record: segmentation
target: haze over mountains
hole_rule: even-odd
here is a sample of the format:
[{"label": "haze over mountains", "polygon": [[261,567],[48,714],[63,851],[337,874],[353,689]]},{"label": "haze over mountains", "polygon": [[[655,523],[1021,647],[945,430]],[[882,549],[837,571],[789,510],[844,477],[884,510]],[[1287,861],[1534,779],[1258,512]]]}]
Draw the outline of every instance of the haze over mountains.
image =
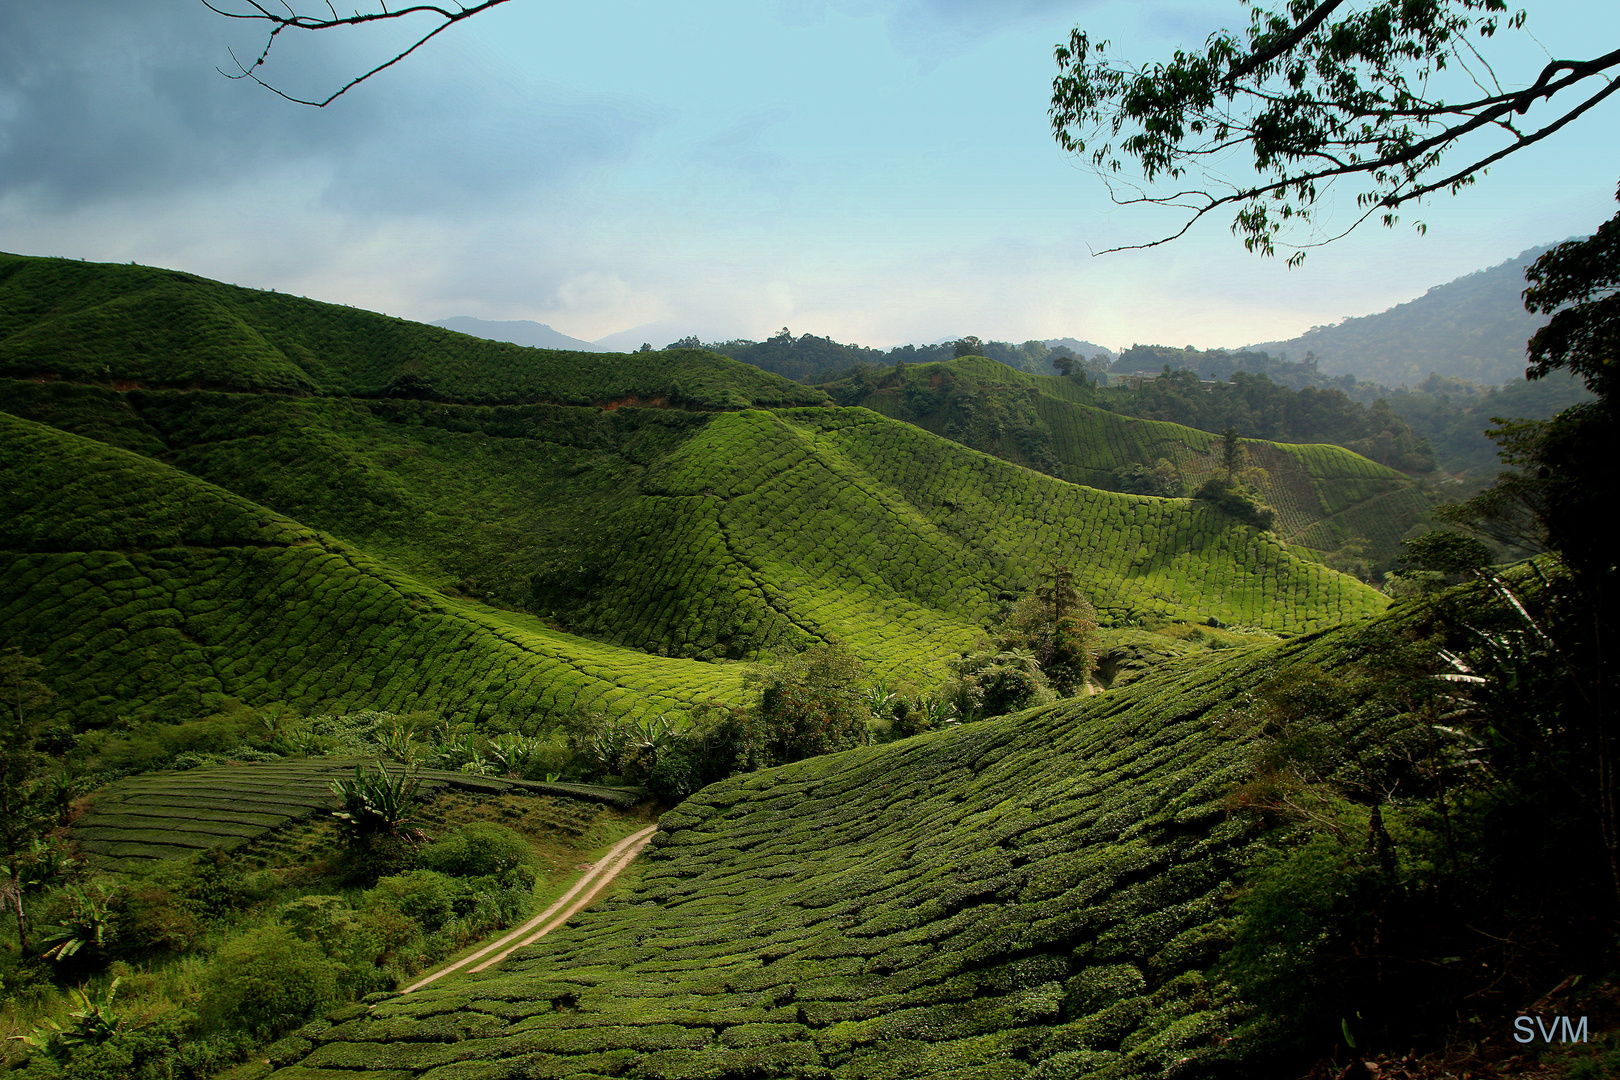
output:
[{"label": "haze over mountains", "polygon": [[1491,385],[1522,378],[1525,367],[1525,343],[1548,319],[1525,311],[1522,301],[1525,268],[1548,249],[1544,246],[1527,250],[1512,259],[1428,290],[1423,296],[1378,314],[1346,319],[1337,324],[1314,327],[1295,339],[1254,344],[1247,348],[1300,361],[1313,352],[1322,371],[1395,386],[1414,385],[1432,373]]},{"label": "haze over mountains", "polygon": [[[1512,259],[1429,289],[1423,296],[1381,312],[1314,327],[1296,338],[1252,344],[1243,348],[1300,361],[1311,353],[1324,373],[1354,375],[1357,379],[1392,386],[1414,385],[1432,373],[1493,386],[1523,376],[1525,342],[1547,319],[1524,311],[1521,298],[1526,267],[1548,249],[1544,246],[1526,250]],[[631,328],[588,342],[562,333],[545,324],[527,320],[496,321],[457,316],[436,321],[434,325],[483,338],[533,347],[585,351],[634,351],[644,341],[656,348],[686,335],[683,322],[672,319]],[[1101,353],[1113,358],[1118,351],[1072,336],[1044,339],[1046,347],[1066,346],[1085,359]]]}]

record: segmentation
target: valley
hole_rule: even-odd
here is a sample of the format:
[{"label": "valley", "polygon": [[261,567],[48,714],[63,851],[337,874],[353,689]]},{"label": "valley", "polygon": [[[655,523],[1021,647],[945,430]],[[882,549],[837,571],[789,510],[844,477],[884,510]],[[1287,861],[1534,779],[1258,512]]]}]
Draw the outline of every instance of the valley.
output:
[{"label": "valley", "polygon": [[[1243,438],[1101,408],[1079,378],[1022,371],[981,355],[863,370],[811,387],[700,347],[625,354],[526,349],[359,310],[149,268],[0,255],[0,653],[7,697],[10,933],[0,984],[23,1080],[504,1080],[519,1077],[1290,1077],[1360,1045],[1389,1048],[1423,1030],[1422,1053],[1447,1054],[1604,949],[1585,803],[1586,759],[1539,718],[1586,656],[1569,600],[1587,581],[1553,557],[1406,544],[1433,526],[1437,496],[1417,479],[1338,445]],[[489,968],[422,977],[537,919],[590,857],[624,871],[597,899]],[[1548,949],[1529,959],[1513,927],[1527,917]],[[1583,825],[1545,841],[1547,822]]]}]

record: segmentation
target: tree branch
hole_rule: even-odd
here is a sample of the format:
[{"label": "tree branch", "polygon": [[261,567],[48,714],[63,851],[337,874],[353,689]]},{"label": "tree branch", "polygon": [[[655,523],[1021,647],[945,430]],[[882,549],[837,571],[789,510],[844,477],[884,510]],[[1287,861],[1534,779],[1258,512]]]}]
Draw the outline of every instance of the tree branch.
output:
[{"label": "tree branch", "polygon": [[1343,0],[1326,0],[1290,31],[1231,67],[1224,78],[1224,82],[1229,86],[1238,80],[1252,74],[1266,64],[1284,55],[1304,40],[1322,24],[1334,10],[1343,4]]},{"label": "tree branch", "polygon": [[[509,0],[484,0],[471,6],[457,5],[454,9],[430,3],[422,3],[391,11],[382,0],[381,11],[339,16],[331,2],[326,0],[331,18],[300,15],[283,0],[289,15],[275,14],[257,0],[241,0],[254,10],[249,12],[228,10],[218,6],[211,0],[199,0],[205,7],[221,16],[238,20],[269,23],[272,27],[257,60],[247,66],[230,53],[240,73],[219,72],[228,78],[237,79],[247,78],[290,101],[319,108],[324,107],[357,85],[404,59],[449,27],[505,3]],[[443,21],[395,56],[347,82],[338,90],[321,100],[307,99],[289,94],[258,76],[256,69],[264,65],[279,35],[285,30],[318,31],[405,18],[415,15],[430,15]]]}]

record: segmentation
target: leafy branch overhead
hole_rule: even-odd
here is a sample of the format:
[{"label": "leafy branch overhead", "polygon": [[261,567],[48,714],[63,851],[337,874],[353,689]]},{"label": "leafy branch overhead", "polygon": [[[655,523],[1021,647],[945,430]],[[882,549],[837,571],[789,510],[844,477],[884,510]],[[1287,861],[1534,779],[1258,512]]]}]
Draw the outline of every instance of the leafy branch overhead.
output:
[{"label": "leafy branch overhead", "polygon": [[1340,182],[1355,184],[1356,217],[1343,234],[1374,215],[1392,226],[1401,207],[1439,191],[1457,193],[1506,156],[1532,146],[1579,118],[1619,90],[1620,48],[1586,59],[1552,59],[1525,86],[1504,86],[1482,48],[1500,30],[1524,31],[1525,11],[1509,12],[1505,0],[1289,0],[1280,11],[1252,4],[1250,24],[1241,35],[1223,29],[1210,35],[1201,51],[1177,51],[1171,60],[1136,67],[1115,59],[1081,27],[1058,49],[1050,116],[1056,140],[1110,179],[1134,162],[1146,184],[1116,202],[1167,205],[1189,212],[1179,230],[1135,247],[1151,247],[1180,236],[1209,212],[1234,209],[1232,228],[1249,250],[1270,256],[1287,235],[1304,232],[1288,262],[1298,264],[1306,248],[1334,239],[1314,230],[1323,201]]}]

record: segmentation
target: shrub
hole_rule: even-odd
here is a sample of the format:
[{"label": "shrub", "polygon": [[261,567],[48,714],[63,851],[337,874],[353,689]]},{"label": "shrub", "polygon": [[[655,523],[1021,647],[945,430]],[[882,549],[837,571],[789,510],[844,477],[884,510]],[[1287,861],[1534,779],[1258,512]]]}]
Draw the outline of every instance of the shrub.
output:
[{"label": "shrub", "polygon": [[531,860],[531,852],[524,838],[509,828],[490,822],[474,822],[464,826],[451,836],[422,848],[419,855],[422,866],[428,870],[455,877],[479,877],[499,875],[524,868]]},{"label": "shrub", "polygon": [[1205,481],[1196,492],[1193,498],[1207,502],[1242,522],[1262,530],[1270,530],[1275,522],[1275,511],[1270,507],[1260,503],[1254,493],[1227,477],[1215,476]]},{"label": "shrub", "polygon": [[411,919],[429,932],[438,930],[455,916],[457,905],[465,893],[464,887],[452,878],[433,870],[415,870],[411,872],[380,878],[375,887],[365,893],[364,906],[389,906]]},{"label": "shrub", "polygon": [[790,762],[863,744],[871,715],[859,686],[865,675],[864,665],[841,641],[833,640],[812,647],[779,665],[755,673],[749,681],[760,688],[752,735],[759,741],[760,766]]},{"label": "shrub", "polygon": [[328,957],[317,944],[302,940],[286,927],[272,926],[256,930],[230,941],[217,953],[204,972],[200,1014],[205,1025],[217,1029],[245,1031],[260,1039],[272,1039],[303,1023],[340,1000],[340,985],[345,974],[343,964]]}]

